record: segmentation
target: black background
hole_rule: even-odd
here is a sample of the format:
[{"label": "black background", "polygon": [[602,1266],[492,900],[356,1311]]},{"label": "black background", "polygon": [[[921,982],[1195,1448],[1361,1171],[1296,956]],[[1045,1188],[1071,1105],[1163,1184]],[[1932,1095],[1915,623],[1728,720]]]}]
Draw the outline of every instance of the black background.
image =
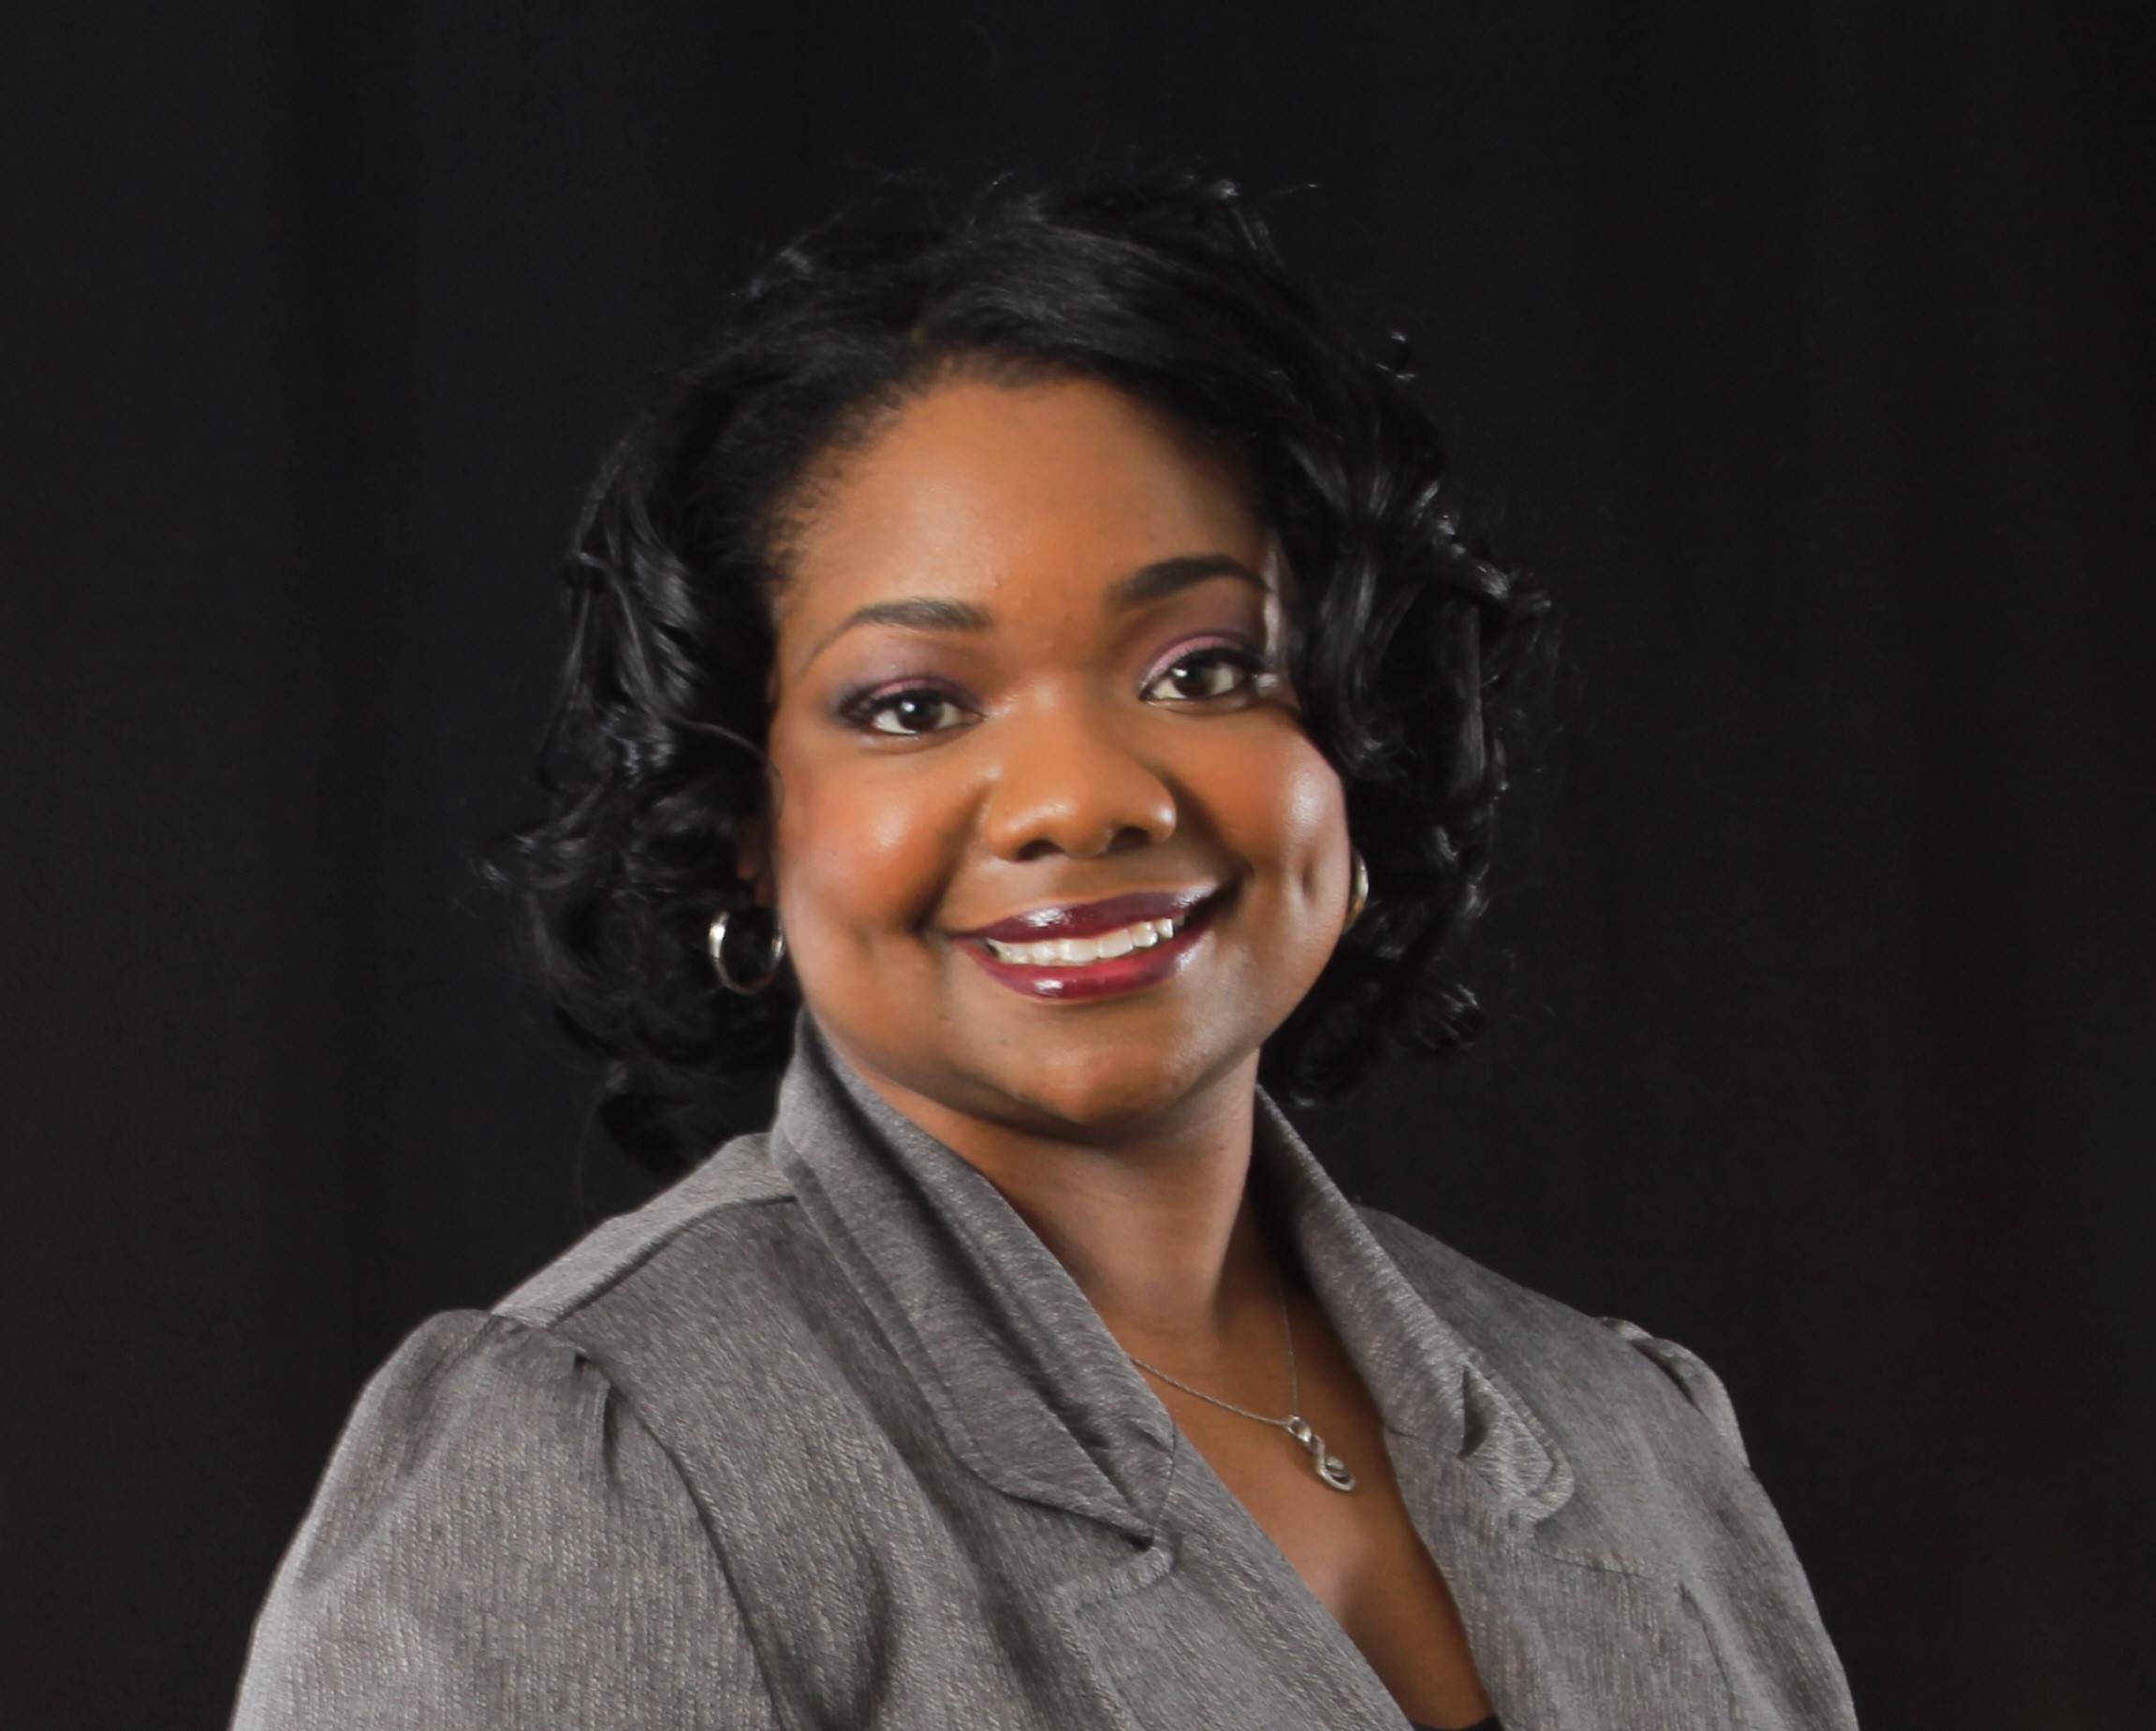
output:
[{"label": "black background", "polygon": [[0,74],[6,121],[0,763],[0,1718],[10,1727],[214,1726],[227,1709],[250,1617],[359,1381],[423,1313],[491,1298],[636,1186],[585,1126],[587,1090],[513,980],[470,850],[516,813],[557,638],[552,568],[579,488],[645,374],[756,256],[878,169],[1192,155],[1271,193],[1290,252],[1374,319],[1406,326],[1490,529],[1558,591],[1576,674],[1571,719],[1523,788],[1479,965],[1497,1025],[1473,1059],[1386,1081],[1313,1132],[1345,1183],[1531,1284],[1689,1342],[1723,1372],[1874,1729],[2151,1723],[2150,1133],[2156,1129],[2152,831],[2149,8],[2131,4],[1347,1],[772,4],[196,3],[53,6],[10,22]]}]

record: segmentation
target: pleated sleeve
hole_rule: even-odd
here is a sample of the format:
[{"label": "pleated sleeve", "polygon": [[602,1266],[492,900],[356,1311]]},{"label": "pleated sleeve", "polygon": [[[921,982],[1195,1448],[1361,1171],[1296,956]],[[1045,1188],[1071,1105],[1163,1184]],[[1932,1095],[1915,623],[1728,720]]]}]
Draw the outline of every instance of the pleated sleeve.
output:
[{"label": "pleated sleeve", "polygon": [[468,1312],[438,1315],[412,1335],[363,1394],[257,1621],[234,1731],[609,1726],[761,1730],[777,1723],[719,1554],[673,1462],[599,1369],[568,1342],[521,1323]]}]

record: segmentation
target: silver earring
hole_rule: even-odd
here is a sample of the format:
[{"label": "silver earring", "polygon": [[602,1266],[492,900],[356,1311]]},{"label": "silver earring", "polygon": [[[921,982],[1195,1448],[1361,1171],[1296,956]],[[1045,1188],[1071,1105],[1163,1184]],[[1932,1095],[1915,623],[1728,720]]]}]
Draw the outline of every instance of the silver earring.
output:
[{"label": "silver earring", "polygon": [[1363,912],[1369,901],[1370,882],[1367,868],[1359,850],[1351,845],[1352,887],[1348,912],[1343,931],[1353,927]]},{"label": "silver earring", "polygon": [[[778,974],[786,953],[785,940],[775,912],[754,905],[738,910],[722,910],[710,924],[707,947],[721,986],[740,995],[753,995],[768,988]],[[745,928],[761,926],[768,922],[768,935],[752,932]],[[746,948],[754,954],[741,954]]]}]

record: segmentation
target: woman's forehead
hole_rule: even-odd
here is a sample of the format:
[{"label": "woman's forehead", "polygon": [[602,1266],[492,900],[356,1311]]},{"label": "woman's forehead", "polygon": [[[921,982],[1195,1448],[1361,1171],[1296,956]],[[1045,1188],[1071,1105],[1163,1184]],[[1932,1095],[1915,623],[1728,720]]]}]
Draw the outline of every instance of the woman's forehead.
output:
[{"label": "woman's forehead", "polygon": [[1097,603],[1112,586],[1165,560],[1219,556],[1263,574],[1271,563],[1270,539],[1238,468],[1165,415],[1105,383],[1079,377],[1011,385],[961,377],[938,386],[902,408],[865,443],[848,449],[810,490],[788,535],[787,580],[778,607],[781,636],[815,638],[860,608],[910,596],[963,598],[984,608]]}]

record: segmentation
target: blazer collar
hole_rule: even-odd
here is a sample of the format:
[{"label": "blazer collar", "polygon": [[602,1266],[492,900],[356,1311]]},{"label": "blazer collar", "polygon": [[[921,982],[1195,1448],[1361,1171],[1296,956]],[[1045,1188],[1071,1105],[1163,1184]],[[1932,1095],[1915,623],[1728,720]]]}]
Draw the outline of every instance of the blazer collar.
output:
[{"label": "blazer collar", "polygon": [[[1142,1542],[1155,1537],[1181,1438],[1174,1423],[1068,1273],[984,1175],[894,1109],[838,1058],[804,1013],[770,1138],[770,1152],[806,1214],[918,1386],[956,1455],[976,1474],[1009,1494],[1101,1520]],[[1538,1423],[1418,1297],[1271,1101],[1260,1094],[1253,1171],[1269,1189],[1318,1295],[1365,1376],[1388,1427],[1459,1457],[1503,1502],[1536,1520],[1570,1495],[1571,1475]]]},{"label": "blazer collar", "polygon": [[1151,1539],[1166,1489],[1177,1439],[1172,1421],[1146,1389],[1075,1282],[989,1181],[955,1152],[894,1110],[834,1054],[804,1014],[770,1141],[773,1161],[921,1391],[956,1454],[971,1470],[1007,1493],[1103,1520],[1139,1539]]},{"label": "blazer collar", "polygon": [[1415,1440],[1461,1460],[1510,1512],[1538,1522],[1569,1501],[1575,1487],[1573,1471],[1531,1409],[1414,1288],[1357,1209],[1329,1177],[1274,1102],[1260,1091],[1254,1125],[1253,1174],[1289,1229],[1312,1286],[1371,1392],[1388,1431]]}]

